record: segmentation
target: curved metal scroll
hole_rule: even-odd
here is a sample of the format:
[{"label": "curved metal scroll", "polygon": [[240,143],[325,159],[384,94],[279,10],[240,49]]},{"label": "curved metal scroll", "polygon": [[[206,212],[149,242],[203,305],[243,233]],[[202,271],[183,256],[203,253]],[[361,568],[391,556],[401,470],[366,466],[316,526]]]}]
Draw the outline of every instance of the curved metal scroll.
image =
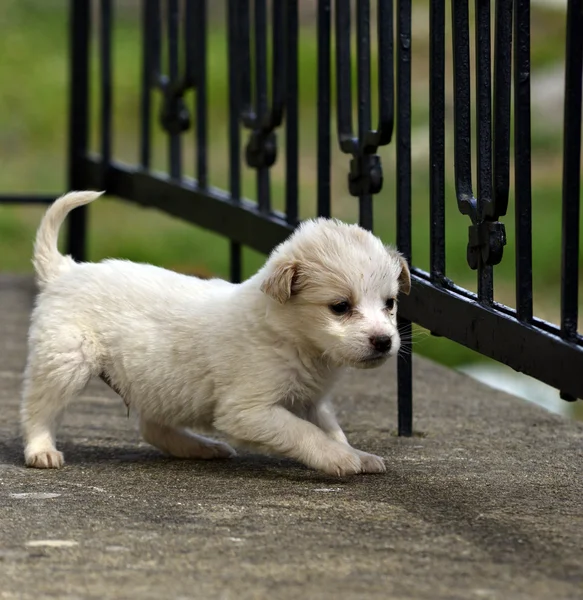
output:
[{"label": "curved metal scroll", "polygon": [[197,88],[198,74],[201,67],[200,46],[201,33],[199,29],[204,27],[205,2],[198,0],[191,0],[185,3],[184,12],[184,35],[185,65],[183,74],[178,73],[178,48],[180,13],[178,0],[169,0],[167,8],[167,27],[169,66],[168,74],[163,73],[161,66],[161,28],[162,18],[160,0],[146,0],[145,11],[145,25],[147,33],[149,60],[149,86],[159,89],[163,95],[163,101],[160,113],[160,123],[168,133],[174,135],[182,133],[191,127],[191,119],[190,112],[184,101],[184,95],[188,90]]},{"label": "curved metal scroll", "polygon": [[[511,54],[512,40],[512,0],[497,0],[495,9],[494,90],[494,123],[492,128],[491,74],[490,55],[490,3],[477,4],[476,21],[476,78],[478,192],[476,197],[472,189],[471,152],[470,57],[469,48],[468,0],[457,0],[452,3],[454,80],[455,176],[456,195],[460,212],[471,218],[467,256],[469,266],[474,269],[492,266],[500,263],[506,241],[505,225],[498,220],[507,212],[509,183],[510,113]],[[491,297],[491,280],[484,291]]]},{"label": "curved metal scroll", "polygon": [[377,129],[371,129],[370,37],[370,0],[360,0],[357,5],[357,51],[358,73],[358,138],[354,134],[352,124],[352,87],[350,37],[351,33],[351,13],[350,0],[336,0],[336,35],[337,57],[336,64],[337,78],[337,126],[340,149],[345,153],[353,156],[350,165],[350,173],[348,178],[349,190],[352,195],[361,197],[378,193],[382,188],[383,178],[380,158],[376,153],[379,147],[390,143],[392,137],[394,118],[393,80],[393,0],[379,0],[377,17],[379,94],[379,123]]},{"label": "curved metal scroll", "polygon": [[239,0],[234,7],[238,14],[236,20],[238,31],[237,47],[240,51],[238,63],[240,86],[240,118],[245,127],[251,130],[245,153],[247,165],[258,169],[273,166],[277,157],[277,150],[275,129],[282,124],[286,97],[286,68],[287,64],[285,48],[286,22],[286,6],[282,0],[273,0],[273,26],[272,30],[273,46],[271,108],[268,104],[267,81],[267,41],[266,37],[267,21],[266,0],[256,0],[254,4],[255,60],[254,76],[255,78],[253,94],[251,77],[250,18],[250,0]]}]

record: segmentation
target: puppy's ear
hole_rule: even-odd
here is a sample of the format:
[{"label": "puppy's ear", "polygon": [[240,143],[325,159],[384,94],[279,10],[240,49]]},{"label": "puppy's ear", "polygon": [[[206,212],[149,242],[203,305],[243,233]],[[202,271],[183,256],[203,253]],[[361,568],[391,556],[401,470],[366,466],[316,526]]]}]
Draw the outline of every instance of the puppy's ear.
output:
[{"label": "puppy's ear", "polygon": [[397,249],[391,246],[385,246],[386,251],[394,258],[395,258],[399,261],[401,269],[398,279],[399,287],[399,292],[409,296],[411,289],[411,280],[409,267],[407,261]]},{"label": "puppy's ear", "polygon": [[294,287],[298,274],[298,265],[294,262],[285,261],[274,265],[273,269],[269,272],[260,287],[261,291],[268,295],[268,296],[282,304],[288,301],[294,291]]},{"label": "puppy's ear", "polygon": [[404,293],[405,295],[409,295],[411,290],[411,280],[409,267],[407,261],[403,256],[398,256],[401,264],[401,272],[398,278],[399,284],[399,289],[400,293]]}]

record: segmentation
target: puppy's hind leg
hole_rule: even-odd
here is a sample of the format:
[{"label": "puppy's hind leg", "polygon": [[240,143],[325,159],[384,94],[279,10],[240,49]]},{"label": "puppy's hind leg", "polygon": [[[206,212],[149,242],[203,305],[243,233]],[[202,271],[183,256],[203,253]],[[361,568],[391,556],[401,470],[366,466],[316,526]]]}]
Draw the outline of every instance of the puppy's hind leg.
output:
[{"label": "puppy's hind leg", "polygon": [[31,349],[25,374],[21,412],[21,422],[25,445],[25,461],[27,466],[39,468],[61,468],[64,462],[63,454],[56,449],[56,433],[58,425],[66,407],[76,394],[80,392],[87,384],[91,375],[91,369],[85,358],[82,347],[82,336],[71,336],[57,348],[52,339],[49,347],[41,343]]},{"label": "puppy's hind leg", "polygon": [[225,443],[194,434],[186,429],[172,427],[160,424],[142,417],[140,421],[140,427],[143,438],[148,443],[156,447],[165,453],[178,458],[202,459],[229,458],[236,455],[235,450]]}]

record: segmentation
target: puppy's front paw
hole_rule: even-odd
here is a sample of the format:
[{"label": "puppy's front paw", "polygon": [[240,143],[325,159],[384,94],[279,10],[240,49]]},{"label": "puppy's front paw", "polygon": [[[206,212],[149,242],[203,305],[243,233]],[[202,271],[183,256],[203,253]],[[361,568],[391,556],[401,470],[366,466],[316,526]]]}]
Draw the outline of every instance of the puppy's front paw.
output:
[{"label": "puppy's front paw", "polygon": [[334,452],[330,453],[323,457],[319,467],[320,470],[330,475],[337,476],[344,476],[356,474],[362,472],[362,467],[361,460],[356,451],[348,447],[344,447],[339,444],[339,448],[335,448]]},{"label": "puppy's front paw", "polygon": [[386,467],[383,458],[373,454],[367,453],[356,449],[356,451],[361,461],[362,469],[361,473],[380,473],[386,471]]},{"label": "puppy's front paw", "polygon": [[55,450],[47,450],[31,453],[25,453],[25,462],[28,467],[45,469],[50,468],[61,468],[64,464],[64,457],[62,452]]}]

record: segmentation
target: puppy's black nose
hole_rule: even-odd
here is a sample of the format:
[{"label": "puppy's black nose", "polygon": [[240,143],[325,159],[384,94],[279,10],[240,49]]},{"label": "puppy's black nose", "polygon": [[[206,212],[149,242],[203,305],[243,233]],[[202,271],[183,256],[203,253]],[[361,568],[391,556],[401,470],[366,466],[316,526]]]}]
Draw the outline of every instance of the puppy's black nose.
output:
[{"label": "puppy's black nose", "polygon": [[370,337],[370,341],[372,345],[376,351],[382,353],[386,353],[390,351],[391,347],[391,337],[386,335],[382,335],[378,336],[374,336]]}]

